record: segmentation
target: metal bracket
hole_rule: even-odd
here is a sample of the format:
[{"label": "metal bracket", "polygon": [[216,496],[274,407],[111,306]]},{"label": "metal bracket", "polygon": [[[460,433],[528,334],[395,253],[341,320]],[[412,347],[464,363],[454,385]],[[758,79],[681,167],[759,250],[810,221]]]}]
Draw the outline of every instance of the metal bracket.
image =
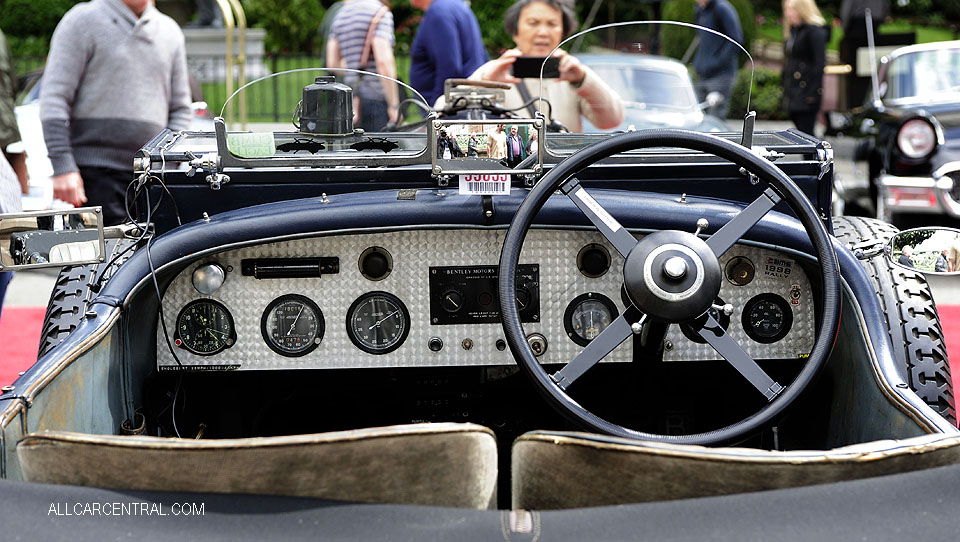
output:
[{"label": "metal bracket", "polygon": [[222,186],[230,181],[230,176],[220,173],[213,173],[206,176],[206,180],[212,190],[220,190]]},{"label": "metal bracket", "polygon": [[756,117],[757,115],[755,111],[749,111],[744,118],[741,145],[747,148],[752,148]]},{"label": "metal bracket", "polygon": [[876,256],[882,253],[887,245],[886,243],[881,243],[874,240],[868,240],[860,242],[848,244],[848,247],[859,260],[866,260]]}]

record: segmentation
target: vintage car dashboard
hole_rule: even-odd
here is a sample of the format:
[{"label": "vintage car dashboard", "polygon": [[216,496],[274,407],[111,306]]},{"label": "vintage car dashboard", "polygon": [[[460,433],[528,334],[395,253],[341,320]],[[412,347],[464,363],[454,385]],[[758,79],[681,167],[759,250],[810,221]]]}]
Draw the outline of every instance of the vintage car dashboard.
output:
[{"label": "vintage car dashboard", "polygon": [[[228,250],[191,263],[172,280],[162,298],[164,326],[157,326],[157,369],[203,371],[514,365],[499,322],[497,267],[505,229],[448,229],[413,228],[367,234],[337,235],[288,240]],[[542,363],[567,363],[627,306],[621,290],[623,258],[596,232],[574,229],[532,229],[527,236],[517,275],[517,295],[525,335]],[[728,316],[718,313],[722,324],[754,359],[804,359],[812,347],[814,334],[814,301],[810,281],[796,258],[778,251],[740,244],[720,258],[725,277],[717,304],[732,304],[734,311]],[[694,334],[673,324],[664,341],[664,361],[720,359],[715,351]],[[633,352],[628,340],[603,361],[631,361]]]}]

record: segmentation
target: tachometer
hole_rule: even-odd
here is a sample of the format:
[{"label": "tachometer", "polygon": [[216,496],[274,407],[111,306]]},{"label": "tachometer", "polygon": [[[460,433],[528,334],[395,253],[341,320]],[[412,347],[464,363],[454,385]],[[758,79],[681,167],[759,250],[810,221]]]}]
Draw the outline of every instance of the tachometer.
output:
[{"label": "tachometer", "polygon": [[298,357],[308,354],[319,345],[324,335],[325,325],[323,314],[317,305],[310,299],[301,295],[289,294],[278,298],[268,305],[261,319],[261,331],[265,342],[275,352],[286,357]]},{"label": "tachometer", "polygon": [[233,319],[227,308],[219,302],[208,299],[200,299],[190,303],[183,308],[177,317],[174,341],[176,345],[196,354],[201,355],[213,355],[236,343],[236,334]]},{"label": "tachometer", "polygon": [[409,331],[409,313],[400,299],[386,292],[371,292],[363,295],[352,304],[348,311],[346,323],[348,335],[353,343],[363,351],[377,355],[389,353],[400,347],[406,338]]}]

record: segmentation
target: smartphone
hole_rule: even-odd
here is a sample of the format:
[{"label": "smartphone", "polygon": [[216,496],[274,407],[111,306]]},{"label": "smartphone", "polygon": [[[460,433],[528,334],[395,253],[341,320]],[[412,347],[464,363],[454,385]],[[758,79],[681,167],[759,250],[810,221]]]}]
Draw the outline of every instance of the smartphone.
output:
[{"label": "smartphone", "polygon": [[512,68],[512,76],[519,78],[537,78],[541,77],[541,66],[543,69],[542,77],[546,78],[558,78],[560,57],[544,57],[522,56],[515,59]]}]

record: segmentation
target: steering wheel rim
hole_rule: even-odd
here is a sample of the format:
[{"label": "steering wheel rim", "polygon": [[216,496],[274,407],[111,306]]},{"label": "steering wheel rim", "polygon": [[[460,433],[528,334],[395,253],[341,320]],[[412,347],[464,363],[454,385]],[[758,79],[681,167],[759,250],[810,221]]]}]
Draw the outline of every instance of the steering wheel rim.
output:
[{"label": "steering wheel rim", "polygon": [[[630,132],[618,135],[580,150],[556,166],[531,189],[519,207],[506,233],[500,259],[498,289],[504,333],[515,360],[551,405],[573,423],[589,431],[631,439],[686,444],[716,444],[745,438],[777,417],[814,379],[828,358],[839,324],[840,303],[839,264],[828,235],[814,208],[790,178],[771,163],[744,147],[713,135],[673,129]],[[822,313],[813,348],[806,363],[790,385],[764,391],[769,401],[759,411],[735,423],[711,431],[682,435],[665,435],[642,432],[607,421],[578,404],[565,390],[575,379],[567,381],[561,373],[580,361],[583,352],[554,375],[549,375],[538,362],[525,338],[516,305],[515,280],[522,244],[535,216],[553,193],[559,189],[574,202],[601,233],[625,258],[625,281],[631,253],[641,244],[582,189],[574,175],[600,160],[618,153],[652,147],[678,147],[709,153],[732,162],[757,175],[768,187],[761,196],[704,241],[688,233],[684,239],[694,244],[700,242],[714,250],[716,261],[780,201],[786,201],[798,216],[817,253],[822,281]],[[613,339],[643,313],[633,304],[593,342],[599,343],[604,334],[619,324]],[[764,386],[754,382],[753,377],[760,378],[751,367],[749,375],[724,353],[719,353],[762,392]],[[594,364],[631,335],[627,335],[608,350],[600,344],[595,351],[606,350]],[[719,325],[711,331],[728,337]],[[756,363],[744,353],[750,363]]]}]

